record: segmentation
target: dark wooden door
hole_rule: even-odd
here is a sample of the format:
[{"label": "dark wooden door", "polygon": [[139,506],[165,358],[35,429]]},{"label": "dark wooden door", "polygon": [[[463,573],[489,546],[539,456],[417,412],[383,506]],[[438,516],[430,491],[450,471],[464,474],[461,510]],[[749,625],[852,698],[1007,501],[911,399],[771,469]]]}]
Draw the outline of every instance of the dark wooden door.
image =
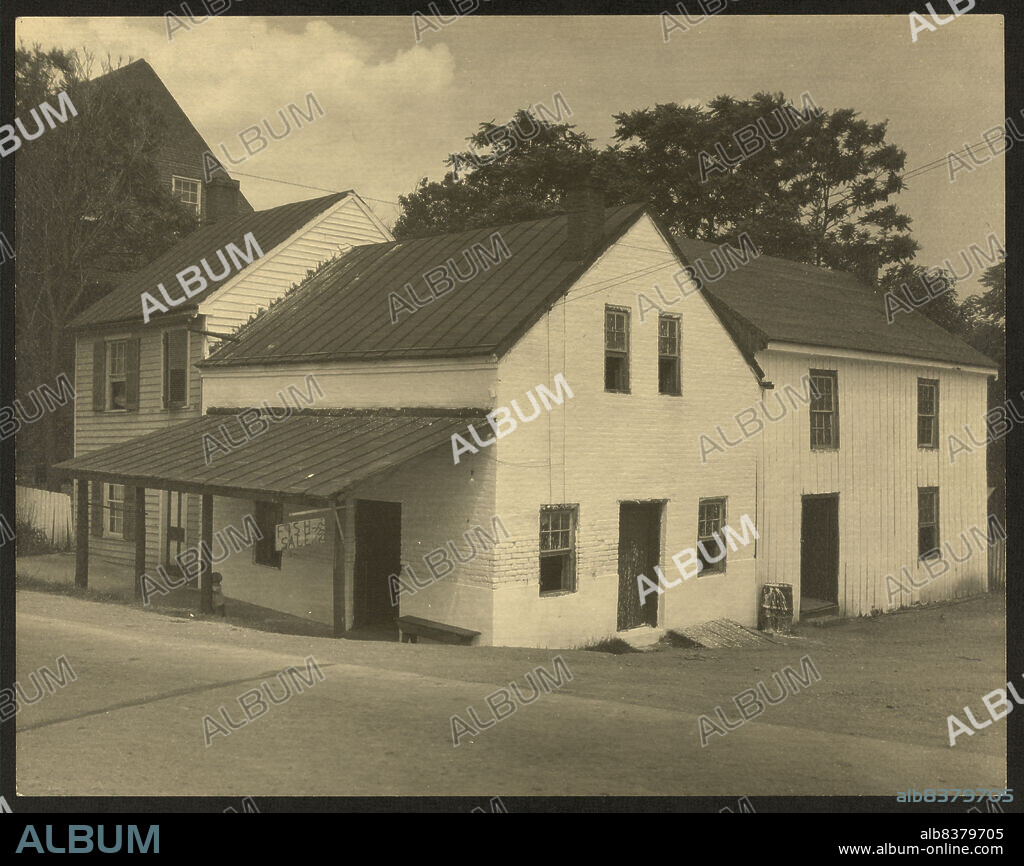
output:
[{"label": "dark wooden door", "polygon": [[658,603],[659,593],[646,594],[645,604],[641,605],[637,576],[643,574],[655,583],[659,581],[652,567],[659,564],[660,546],[661,503],[621,503],[620,508],[618,562],[619,583],[617,617],[617,629],[621,631],[643,625],[657,626]]},{"label": "dark wooden door", "polygon": [[166,541],[165,558],[165,564],[170,576],[180,575],[180,569],[176,561],[176,557],[183,552],[186,532],[187,506],[187,494],[175,491],[167,491],[165,505],[165,537]]},{"label": "dark wooden door", "polygon": [[375,501],[357,501],[355,511],[354,627],[392,624],[397,618],[398,605],[392,605],[388,577],[401,573],[401,503]]},{"label": "dark wooden door", "polygon": [[838,524],[838,495],[822,496],[803,496],[802,502],[801,545],[801,597],[836,603],[838,599],[839,551]]}]

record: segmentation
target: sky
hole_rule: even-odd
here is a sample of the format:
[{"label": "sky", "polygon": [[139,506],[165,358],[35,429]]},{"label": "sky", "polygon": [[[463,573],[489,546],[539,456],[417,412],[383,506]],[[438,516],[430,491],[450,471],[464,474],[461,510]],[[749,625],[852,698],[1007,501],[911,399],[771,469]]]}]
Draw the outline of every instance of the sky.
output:
[{"label": "sky", "polygon": [[[910,178],[895,203],[912,217],[918,264],[937,267],[947,258],[963,273],[960,252],[973,243],[987,251],[990,232],[1004,240],[1004,157],[950,177],[946,155],[981,141],[981,133],[1004,121],[1002,16],[970,13],[912,37],[908,16],[713,16],[665,36],[658,16],[499,16],[472,14],[418,32],[412,17],[179,17],[188,29],[162,17],[114,18],[20,18],[15,33],[19,43],[82,49],[115,62],[146,58],[217,155],[222,142],[236,160],[243,154],[238,133],[264,119],[281,128],[277,112],[293,102],[304,109],[310,91],[325,114],[230,170],[256,210],[318,196],[327,191],[355,189],[389,226],[398,215],[397,195],[412,192],[421,178],[442,179],[448,154],[465,147],[465,139],[485,120],[505,122],[519,109],[542,104],[554,111],[554,94],[560,93],[573,113],[568,119],[602,146],[611,142],[615,114],[660,103],[703,104],[721,93],[744,99],[759,91],[781,91],[797,105],[805,91],[821,109],[852,108],[870,123],[888,120],[887,140],[906,150],[908,170],[934,163],[939,167]],[[980,269],[957,287],[961,297],[977,292]],[[992,156],[983,148],[973,150],[979,163]]]}]

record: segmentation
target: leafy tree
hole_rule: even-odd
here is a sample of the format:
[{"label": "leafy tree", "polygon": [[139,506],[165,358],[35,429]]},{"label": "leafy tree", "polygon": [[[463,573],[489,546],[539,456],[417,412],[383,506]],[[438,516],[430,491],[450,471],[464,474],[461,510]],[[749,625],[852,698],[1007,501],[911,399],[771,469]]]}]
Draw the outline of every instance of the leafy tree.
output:
[{"label": "leafy tree", "polygon": [[769,254],[823,266],[852,270],[874,260],[883,265],[909,260],[918,247],[909,234],[910,219],[888,201],[904,187],[900,175],[906,160],[906,152],[885,141],[886,123],[867,124],[853,109],[823,110],[808,100],[799,108],[789,104],[782,93],[758,93],[746,101],[720,95],[705,107],[668,104],[617,114],[615,137],[622,147],[627,166],[642,180],[658,213],[675,231],[715,242],[747,231],[758,248]]},{"label": "leafy tree", "polygon": [[[880,277],[878,290],[881,295],[891,292],[903,304],[908,304],[940,326],[966,340],[971,330],[968,314],[960,302],[956,289],[956,279],[947,268],[930,268],[907,262],[893,266]],[[901,308],[892,310],[893,318],[909,314]]]},{"label": "leafy tree", "polygon": [[[966,338],[970,344],[996,362],[999,367],[998,378],[989,380],[988,406],[990,410],[1003,405],[1006,400],[1006,366],[1005,277],[1005,260],[986,269],[978,281],[987,289],[981,294],[967,299],[963,306],[969,330]],[[989,485],[1001,489],[1005,486],[1006,440],[1004,436],[991,442],[987,448]],[[1024,410],[1020,395],[1011,398],[1018,413]]]},{"label": "leafy tree", "polygon": [[[15,285],[17,366],[16,392],[29,414],[34,408],[27,394],[44,382],[52,386],[60,372],[72,372],[74,347],[64,329],[76,314],[110,290],[122,273],[156,256],[195,227],[195,218],[161,183],[153,160],[164,130],[147,97],[123,87],[117,74],[90,81],[93,59],[89,54],[20,46],[15,56],[15,114],[33,131],[32,111],[45,101],[56,107],[58,94],[66,92],[78,113],[32,140],[23,141],[16,155]],[[33,457],[48,465],[70,453],[71,405],[59,414],[46,412],[40,420],[19,435],[19,459]],[[113,68],[109,61],[103,67],[109,73]]]},{"label": "leafy tree", "polygon": [[[422,181],[414,193],[399,198],[403,208],[395,235],[406,236],[449,231],[531,218],[560,210],[562,196],[588,173],[604,190],[607,205],[645,199],[671,230],[710,241],[722,241],[746,232],[764,253],[845,270],[906,262],[918,248],[909,233],[910,219],[889,202],[901,189],[905,152],[885,141],[886,123],[868,124],[851,109],[820,110],[813,103],[796,108],[781,94],[758,93],[746,101],[720,95],[705,107],[670,103],[616,114],[615,144],[599,151],[591,139],[568,124],[544,125],[535,135],[531,112],[521,111],[506,125],[485,124],[467,141],[485,154],[483,162],[472,149],[448,159],[449,170],[440,182]],[[514,142],[495,149],[495,141]],[[746,141],[746,153],[735,139]]]},{"label": "leafy tree", "polygon": [[584,176],[593,174],[615,201],[627,194],[627,186],[615,170],[615,159],[594,149],[592,139],[576,131],[574,125],[563,123],[554,124],[538,118],[532,110],[522,109],[506,124],[482,123],[478,131],[467,139],[468,148],[449,157],[445,163],[451,167],[440,181],[429,182],[425,177],[414,192],[398,197],[403,210],[392,232],[400,239],[533,219],[559,212],[563,196]]}]

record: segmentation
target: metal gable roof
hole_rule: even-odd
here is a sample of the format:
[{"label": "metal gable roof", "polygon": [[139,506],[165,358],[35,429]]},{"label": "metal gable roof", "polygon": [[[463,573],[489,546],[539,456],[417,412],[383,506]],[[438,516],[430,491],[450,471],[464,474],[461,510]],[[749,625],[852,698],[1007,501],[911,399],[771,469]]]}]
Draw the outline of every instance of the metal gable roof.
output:
[{"label": "metal gable roof", "polygon": [[[851,274],[763,255],[725,274],[715,281],[705,280],[705,293],[741,348],[751,353],[761,351],[770,341],[822,347],[824,354],[831,347],[996,369],[994,362],[917,311],[896,313],[891,324],[887,322],[883,296]],[[702,258],[707,274],[715,274],[721,269],[711,256],[717,245],[676,235],[675,240],[688,264]]]},{"label": "metal gable roof", "polygon": [[[143,325],[141,293],[148,292],[162,302],[157,286],[162,282],[171,298],[179,298],[182,293],[176,277],[177,273],[192,266],[197,266],[204,257],[215,271],[222,267],[215,253],[231,242],[244,251],[244,235],[250,231],[265,255],[327,209],[346,197],[350,193],[337,193],[331,195],[246,214],[212,223],[197,229],[147,266],[127,276],[109,293],[75,318],[71,324],[72,329],[103,324]],[[151,323],[159,323],[160,317],[196,309],[218,285],[214,285],[166,313],[152,315]],[[232,271],[230,278],[239,272]]]},{"label": "metal gable roof", "polygon": [[[485,425],[486,410],[442,411],[429,409],[300,411],[270,424],[268,430],[249,439],[235,413],[245,410],[233,409],[228,413],[222,410],[57,464],[55,468],[75,477],[244,498],[260,498],[325,502],[362,480],[451,441],[452,433],[465,433],[468,424]],[[227,453],[206,443],[206,435],[225,443],[226,437],[221,424],[232,441],[245,443]]]},{"label": "metal gable roof", "polygon": [[[240,341],[223,346],[204,366],[267,364],[297,361],[360,360],[384,358],[479,356],[504,353],[644,211],[644,206],[635,204],[605,209],[604,246],[582,262],[568,256],[566,214],[500,227],[491,227],[438,236],[357,247],[313,277],[239,334]],[[392,292],[407,298],[407,283],[421,301],[432,297],[424,274],[449,262],[468,278],[416,311],[399,311],[393,324],[389,299]],[[492,253],[496,232],[510,253],[496,264],[479,260],[475,270],[468,252],[477,244]]]}]

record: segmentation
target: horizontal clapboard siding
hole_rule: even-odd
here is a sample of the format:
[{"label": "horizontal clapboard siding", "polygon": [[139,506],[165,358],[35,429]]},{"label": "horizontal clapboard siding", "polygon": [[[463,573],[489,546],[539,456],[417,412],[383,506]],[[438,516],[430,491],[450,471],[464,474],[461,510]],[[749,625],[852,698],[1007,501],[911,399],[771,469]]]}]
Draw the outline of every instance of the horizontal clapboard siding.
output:
[{"label": "horizontal clapboard siding", "polygon": [[[134,331],[116,332],[116,337],[140,338],[139,410],[131,412],[98,412],[93,410],[91,400],[82,398],[75,402],[75,455],[80,456],[199,416],[201,403],[201,381],[197,367],[189,366],[189,406],[181,409],[163,409],[163,330],[138,329]],[[90,561],[95,558],[97,566],[124,576],[129,583],[134,562],[134,542],[113,538],[94,538],[90,539]],[[146,499],[147,561],[153,571],[156,563],[163,561],[161,527],[162,492],[149,490]],[[105,337],[92,334],[78,337],[76,344],[76,393],[92,394],[93,365],[93,343]],[[189,335],[189,358],[192,366],[202,359],[205,348],[205,337],[194,333]],[[193,543],[197,536],[190,531],[187,544]],[[196,505],[190,503],[190,516]],[[202,443],[197,440],[196,448],[201,449]]]},{"label": "horizontal clapboard siding", "polygon": [[[948,441],[950,433],[964,438],[963,427],[968,424],[978,440],[983,439],[986,404],[986,376],[933,367],[767,351],[757,357],[778,394],[787,383],[802,393],[801,379],[812,368],[838,371],[839,451],[811,452],[809,407],[786,401],[787,417],[767,425],[761,436],[764,450],[758,526],[762,534],[758,557],[759,583],[778,582],[794,584],[794,605],[800,610],[801,495],[839,493],[839,606],[842,615],[855,616],[889,608],[886,575],[907,583],[900,570],[904,565],[919,584],[930,576],[918,559],[918,487],[939,488],[940,542],[950,541],[957,558],[966,553],[961,531],[969,537],[971,527],[987,530],[985,450],[959,454],[951,465]],[[961,565],[951,562],[949,572],[893,602],[896,606],[958,597],[986,590],[987,551],[972,540],[974,555]],[[936,451],[917,447],[917,378],[939,380],[939,446]],[[770,391],[766,394],[767,409],[776,417],[783,411]]]},{"label": "horizontal clapboard siding", "polygon": [[[345,246],[379,242],[391,239],[351,196],[318,218],[310,221],[301,231],[273,250],[264,250],[265,256],[247,269],[243,277],[232,285],[211,305],[217,314],[204,320],[201,315],[192,328],[220,332],[229,332],[304,277],[307,271]],[[139,410],[131,412],[94,412],[90,399],[79,399],[75,405],[75,456],[80,456],[200,416],[202,401],[202,384],[197,367],[189,367],[189,405],[181,409],[163,409],[163,330],[151,325],[143,328],[114,330],[78,336],[76,343],[76,393],[91,396],[93,383],[93,345],[96,340],[120,337],[140,339],[140,363]],[[90,556],[98,567],[123,575],[130,582],[134,560],[134,543],[113,538],[90,538]],[[155,574],[155,564],[165,562],[164,491],[147,491],[147,570]],[[199,543],[200,497],[188,495],[185,547]],[[205,357],[207,337],[192,332],[189,347],[190,364],[194,365]],[[203,444],[197,440],[195,447],[200,450]]]},{"label": "horizontal clapboard siding", "polygon": [[210,331],[227,333],[244,324],[257,309],[267,306],[291,287],[304,279],[308,271],[346,247],[389,241],[391,237],[372,222],[355,199],[348,197],[279,247],[275,253],[247,268],[242,277],[221,293],[200,306],[201,311],[206,314]]}]

